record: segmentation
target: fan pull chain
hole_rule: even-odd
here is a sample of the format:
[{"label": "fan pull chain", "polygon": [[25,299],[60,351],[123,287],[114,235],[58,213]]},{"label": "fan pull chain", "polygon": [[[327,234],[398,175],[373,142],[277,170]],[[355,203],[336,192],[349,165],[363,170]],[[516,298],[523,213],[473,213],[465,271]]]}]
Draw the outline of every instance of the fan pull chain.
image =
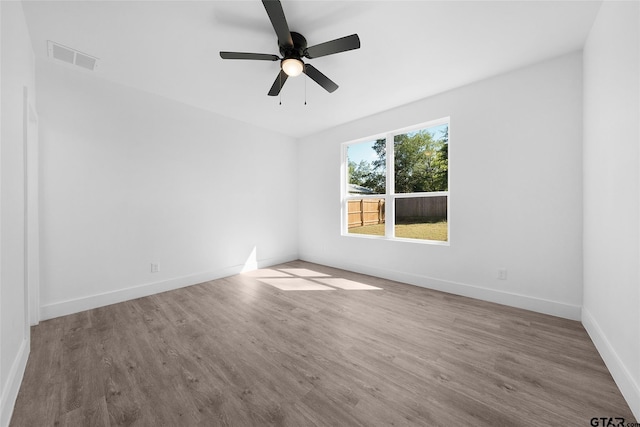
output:
[{"label": "fan pull chain", "polygon": [[282,97],[282,73],[279,73],[278,77],[279,79],[279,84],[280,88],[279,95],[279,105],[282,105],[281,99]]},{"label": "fan pull chain", "polygon": [[307,103],[307,79],[305,74],[304,85],[304,104],[306,107]]}]

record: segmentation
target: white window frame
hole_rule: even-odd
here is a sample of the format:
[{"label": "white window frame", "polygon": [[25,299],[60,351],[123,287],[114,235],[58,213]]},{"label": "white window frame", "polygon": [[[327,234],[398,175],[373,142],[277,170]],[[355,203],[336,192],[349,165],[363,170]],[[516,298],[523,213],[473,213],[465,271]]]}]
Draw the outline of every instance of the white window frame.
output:
[{"label": "white window frame", "polygon": [[[394,158],[394,139],[396,135],[447,124],[449,131],[449,143],[451,139],[450,116],[443,118],[363,138],[346,142],[341,145],[341,232],[342,236],[358,238],[390,240],[433,245],[450,246],[451,239],[450,230],[451,226],[450,217],[450,180],[448,179],[448,190],[435,192],[395,193],[394,172],[395,163]],[[421,239],[395,237],[395,200],[401,198],[432,197],[447,196],[447,241],[441,241]],[[348,168],[347,149],[349,145],[378,140],[385,139],[386,161],[386,190],[384,194],[351,194],[348,190]],[[348,201],[356,199],[385,199],[385,235],[383,236],[349,233],[348,228]],[[449,150],[448,163],[448,175],[450,178],[451,162],[451,154]]]}]

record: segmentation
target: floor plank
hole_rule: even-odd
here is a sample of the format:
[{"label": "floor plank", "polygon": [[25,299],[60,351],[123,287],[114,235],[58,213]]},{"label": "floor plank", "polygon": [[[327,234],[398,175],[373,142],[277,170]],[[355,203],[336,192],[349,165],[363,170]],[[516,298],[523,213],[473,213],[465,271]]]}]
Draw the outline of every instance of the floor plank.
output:
[{"label": "floor plank", "polygon": [[429,426],[462,425],[489,426],[590,425],[591,417],[623,417],[628,422],[636,422],[583,327],[576,322],[309,263],[298,261],[46,321],[32,328],[32,349],[10,426],[165,426]]}]

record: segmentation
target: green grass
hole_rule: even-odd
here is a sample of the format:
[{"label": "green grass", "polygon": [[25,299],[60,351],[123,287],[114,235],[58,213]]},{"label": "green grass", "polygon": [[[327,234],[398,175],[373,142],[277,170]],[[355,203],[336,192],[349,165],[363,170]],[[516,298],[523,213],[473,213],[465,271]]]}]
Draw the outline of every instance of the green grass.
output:
[{"label": "green grass", "polygon": [[373,235],[384,236],[385,230],[385,224],[377,224],[373,225],[349,228],[348,232],[350,233],[360,234]]},{"label": "green grass", "polygon": [[[399,238],[406,238],[427,240],[444,241],[448,241],[448,232],[447,221],[418,222],[406,220],[401,223],[397,223],[395,227],[395,235]],[[349,229],[349,233],[372,235],[384,236],[385,223],[360,227],[356,227]]]}]

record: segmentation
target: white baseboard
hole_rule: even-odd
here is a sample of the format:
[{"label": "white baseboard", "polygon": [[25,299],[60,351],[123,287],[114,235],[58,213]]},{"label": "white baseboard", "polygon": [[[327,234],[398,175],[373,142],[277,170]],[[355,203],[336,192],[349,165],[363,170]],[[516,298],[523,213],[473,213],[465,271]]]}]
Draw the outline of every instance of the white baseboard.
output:
[{"label": "white baseboard", "polygon": [[0,427],[8,427],[11,420],[14,407],[22,381],[25,371],[29,354],[30,344],[29,338],[25,338],[22,342],[17,355],[13,362],[5,383],[2,386],[2,392],[0,396]]},{"label": "white baseboard", "polygon": [[640,387],[631,374],[611,344],[595,319],[588,310],[583,308],[582,313],[582,322],[590,337],[605,363],[614,380],[628,404],[636,419],[640,421]]},{"label": "white baseboard", "polygon": [[[237,274],[246,269],[244,263],[233,266],[225,267],[214,271],[204,272],[186,276],[174,278],[162,281],[138,285],[126,288],[65,301],[53,303],[41,306],[40,316],[41,321],[113,304],[151,295],[201,283]],[[296,254],[290,256],[257,260],[257,268],[263,268],[298,259]]]},{"label": "white baseboard", "polygon": [[422,287],[477,299],[551,315],[578,321],[581,320],[581,306],[543,299],[530,296],[496,290],[463,283],[444,280],[431,277],[366,265],[361,265],[348,262],[337,262],[315,256],[300,258],[307,261],[396,281]]}]

